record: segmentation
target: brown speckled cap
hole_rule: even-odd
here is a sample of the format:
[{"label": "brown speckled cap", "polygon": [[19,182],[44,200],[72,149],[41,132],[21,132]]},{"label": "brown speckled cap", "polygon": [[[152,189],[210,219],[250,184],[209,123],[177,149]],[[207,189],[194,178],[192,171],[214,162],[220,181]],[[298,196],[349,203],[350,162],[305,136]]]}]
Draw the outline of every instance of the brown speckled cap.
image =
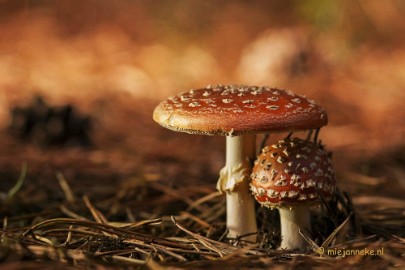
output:
[{"label": "brown speckled cap", "polygon": [[313,203],[321,201],[320,194],[326,199],[330,198],[334,192],[336,183],[330,157],[330,153],[321,148],[318,144],[297,138],[283,140],[270,146],[265,146],[255,162],[251,176],[252,181],[250,185],[253,194],[257,201],[263,205],[270,207],[275,206],[290,206],[299,203]]},{"label": "brown speckled cap", "polygon": [[172,130],[197,134],[216,135],[235,135],[264,132],[278,132],[293,131],[319,128],[327,124],[327,114],[323,109],[312,101],[288,91],[267,87],[236,85],[217,85],[199,89],[194,89],[169,98],[161,102],[154,110],[153,119],[162,126]]}]

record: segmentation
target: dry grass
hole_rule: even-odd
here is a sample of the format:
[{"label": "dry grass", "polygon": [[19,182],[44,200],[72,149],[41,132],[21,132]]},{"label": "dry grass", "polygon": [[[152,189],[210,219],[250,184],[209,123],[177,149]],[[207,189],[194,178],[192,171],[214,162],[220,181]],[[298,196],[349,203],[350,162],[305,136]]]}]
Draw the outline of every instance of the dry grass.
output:
[{"label": "dry grass", "polygon": [[[26,179],[27,173],[24,166],[19,179],[7,194],[3,194],[1,211],[3,218],[1,233],[0,259],[5,269],[31,269],[63,268],[87,269],[95,267],[101,269],[144,269],[215,269],[219,267],[235,267],[241,269],[260,269],[274,267],[281,269],[295,267],[326,268],[337,269],[342,267],[363,268],[375,267],[382,268],[405,265],[405,224],[404,213],[405,199],[394,194],[401,194],[393,184],[397,180],[402,180],[405,175],[396,173],[402,179],[388,178],[380,181],[378,174],[385,172],[376,167],[369,177],[353,170],[348,176],[341,175],[339,182],[342,190],[347,185],[351,186],[351,192],[338,192],[334,200],[321,207],[315,207],[312,211],[314,234],[302,233],[312,248],[303,254],[275,249],[280,242],[278,212],[259,207],[257,213],[260,231],[256,243],[245,242],[243,237],[236,239],[226,239],[224,198],[214,190],[214,182],[202,184],[203,175],[197,178],[186,178],[180,166],[192,166],[191,161],[181,161],[171,173],[170,180],[163,171],[147,171],[131,176],[107,174],[96,169],[82,170],[83,175],[73,179],[67,179],[60,173],[53,175],[31,175],[30,180]],[[383,250],[381,255],[339,255],[328,250],[346,252],[374,251]],[[375,191],[361,192],[375,184]],[[387,188],[383,193],[379,193],[383,184]],[[364,160],[362,166],[373,162]],[[87,188],[97,182],[97,187]],[[205,177],[214,178],[209,172]],[[363,181],[368,177],[376,180]],[[44,182],[52,184],[43,187]],[[389,164],[379,164],[381,168]]]}]

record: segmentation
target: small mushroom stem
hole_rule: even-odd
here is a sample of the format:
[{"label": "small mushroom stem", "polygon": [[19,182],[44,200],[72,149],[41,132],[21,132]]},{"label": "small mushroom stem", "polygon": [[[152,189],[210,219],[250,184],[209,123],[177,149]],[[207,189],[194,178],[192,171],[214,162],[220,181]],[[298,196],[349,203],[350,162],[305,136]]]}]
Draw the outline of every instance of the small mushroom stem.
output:
[{"label": "small mushroom stem", "polygon": [[[226,164],[220,173],[220,177],[218,181],[217,188],[220,192],[226,192],[227,227],[229,231],[228,237],[236,237],[257,232],[257,228],[254,204],[254,200],[249,188],[249,178],[252,167],[251,162],[255,157],[255,135],[244,135],[240,136],[226,136]],[[250,235],[243,239],[250,241],[255,241],[256,235]]]},{"label": "small mushroom stem", "polygon": [[297,249],[300,251],[306,251],[308,244],[302,236],[300,235],[299,230],[304,231],[311,231],[310,212],[308,206],[294,206],[290,208],[279,208],[281,227],[281,231],[282,241],[280,247],[282,249],[287,249],[292,250]]}]

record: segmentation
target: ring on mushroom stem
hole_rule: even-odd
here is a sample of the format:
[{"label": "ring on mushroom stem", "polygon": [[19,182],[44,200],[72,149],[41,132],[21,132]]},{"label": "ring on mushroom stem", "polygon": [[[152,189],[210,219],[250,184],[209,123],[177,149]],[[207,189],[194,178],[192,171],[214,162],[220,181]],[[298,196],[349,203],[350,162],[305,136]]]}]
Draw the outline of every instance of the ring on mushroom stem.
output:
[{"label": "ring on mushroom stem", "polygon": [[328,200],[333,196],[336,186],[336,182],[331,162],[330,153],[325,150],[318,144],[310,141],[297,138],[288,138],[270,146],[266,146],[258,157],[253,168],[251,176],[251,190],[255,198],[261,205],[272,208],[278,208],[280,213],[281,230],[282,238],[281,248],[305,250],[307,245],[306,241],[302,237],[299,233],[299,229],[304,229],[311,230],[309,206],[313,204],[319,204],[323,199]]},{"label": "ring on mushroom stem", "polygon": [[[312,101],[291,92],[268,87],[264,87],[237,85],[216,85],[198,89],[194,89],[169,98],[161,102],[154,110],[153,119],[162,126],[172,130],[194,134],[213,135],[221,135],[226,136],[226,165],[220,172],[217,188],[221,193],[226,193],[228,237],[237,237],[257,232],[256,219],[254,209],[254,201],[249,191],[249,177],[251,170],[250,160],[254,160],[256,156],[255,150],[256,146],[256,133],[293,131],[319,128],[327,124],[327,116],[324,110]],[[249,235],[245,239],[255,242],[255,235]]]}]

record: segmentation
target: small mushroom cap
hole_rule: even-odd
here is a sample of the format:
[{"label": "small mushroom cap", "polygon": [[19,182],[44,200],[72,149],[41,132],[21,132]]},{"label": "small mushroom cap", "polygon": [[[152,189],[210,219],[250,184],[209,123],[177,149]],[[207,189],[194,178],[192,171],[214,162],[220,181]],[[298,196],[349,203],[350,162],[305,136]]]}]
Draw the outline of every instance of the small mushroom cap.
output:
[{"label": "small mushroom cap", "polygon": [[197,134],[214,135],[238,135],[250,133],[269,132],[284,132],[319,128],[327,124],[328,120],[326,112],[319,106],[312,101],[288,91],[268,87],[223,85],[217,85],[199,89],[194,89],[169,98],[161,102],[154,110],[153,119],[162,126],[172,130]]},{"label": "small mushroom cap", "polygon": [[336,188],[336,183],[331,162],[331,154],[325,150],[318,144],[297,138],[292,138],[280,141],[270,146],[266,146],[258,157],[253,168],[251,176],[251,191],[258,202],[267,207],[284,206],[291,206],[295,204],[308,203],[316,203],[321,201],[321,195],[326,199],[331,198]]}]

